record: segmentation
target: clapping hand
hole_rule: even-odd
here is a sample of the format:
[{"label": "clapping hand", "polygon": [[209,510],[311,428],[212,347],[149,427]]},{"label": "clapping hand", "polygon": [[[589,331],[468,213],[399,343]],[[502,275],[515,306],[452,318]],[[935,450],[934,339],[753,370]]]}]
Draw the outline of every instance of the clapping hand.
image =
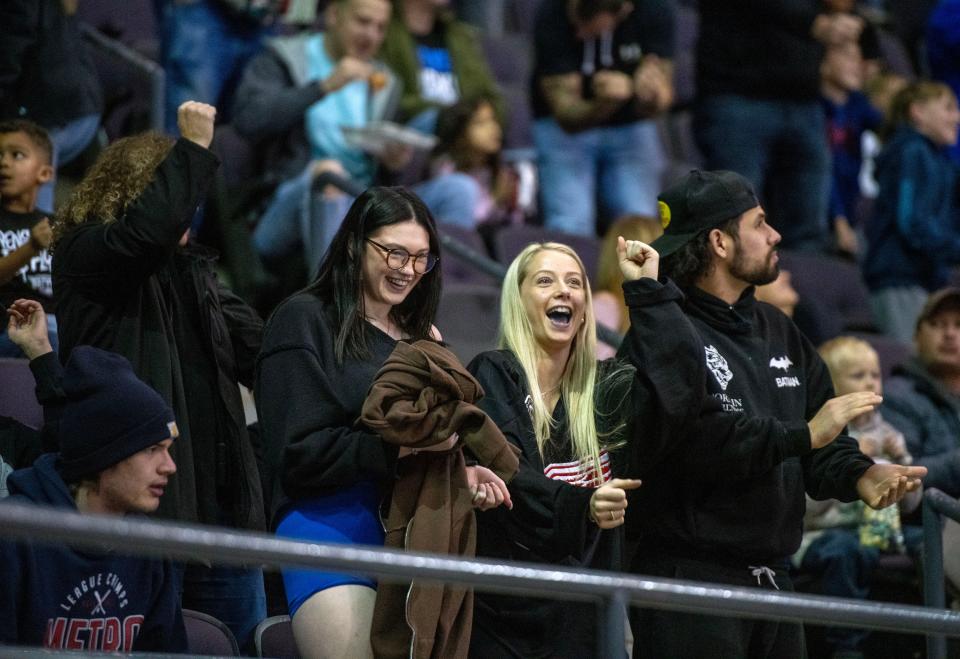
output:
[{"label": "clapping hand", "polygon": [[859,496],[870,507],[880,509],[898,503],[909,492],[916,490],[922,486],[922,479],[927,473],[926,467],[920,466],[906,466],[891,464],[874,464],[859,478],[856,485]]}]

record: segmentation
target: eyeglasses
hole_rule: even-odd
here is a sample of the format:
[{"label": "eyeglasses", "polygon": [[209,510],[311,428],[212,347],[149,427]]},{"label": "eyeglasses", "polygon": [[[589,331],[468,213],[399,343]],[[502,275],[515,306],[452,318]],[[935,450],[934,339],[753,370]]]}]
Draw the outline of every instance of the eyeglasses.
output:
[{"label": "eyeglasses", "polygon": [[413,256],[407,250],[400,248],[389,248],[367,237],[366,241],[383,251],[387,265],[390,269],[397,270],[403,269],[411,258],[413,259],[413,269],[416,274],[425,274],[431,271],[436,265],[439,260],[439,256],[430,253]]}]

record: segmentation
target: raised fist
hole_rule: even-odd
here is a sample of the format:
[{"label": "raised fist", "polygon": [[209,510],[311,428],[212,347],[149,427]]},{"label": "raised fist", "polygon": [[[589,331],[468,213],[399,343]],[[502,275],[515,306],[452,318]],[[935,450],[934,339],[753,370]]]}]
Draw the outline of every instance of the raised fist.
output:
[{"label": "raised fist", "polygon": [[207,149],[212,141],[214,131],[214,123],[216,115],[216,108],[210,105],[194,101],[187,101],[179,106],[177,113],[178,128],[182,137]]}]

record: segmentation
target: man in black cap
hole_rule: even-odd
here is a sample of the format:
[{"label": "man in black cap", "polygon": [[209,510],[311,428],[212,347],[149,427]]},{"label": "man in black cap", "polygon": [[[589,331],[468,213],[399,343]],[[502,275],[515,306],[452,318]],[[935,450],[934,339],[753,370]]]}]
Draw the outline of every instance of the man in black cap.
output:
[{"label": "man in black cap", "polygon": [[[62,386],[65,396],[56,428],[61,452],[43,454],[32,467],[14,472],[7,482],[12,495],[5,501],[43,505],[89,514],[121,515],[156,511],[169,478],[177,470],[168,450],[178,434],[173,412],[159,395],[136,377],[125,357],[88,346],[75,347],[63,373]],[[121,555],[115,546],[100,551],[82,550],[63,545],[2,541],[0,545],[0,644],[29,645],[61,650],[185,652],[186,639],[176,581],[170,561]],[[46,366],[57,369],[55,355]]]},{"label": "man in black cap", "polygon": [[[638,489],[632,533],[641,537],[632,570],[645,574],[775,590],[792,590],[787,571],[789,558],[800,545],[806,492],[815,499],[863,500],[877,509],[894,503],[919,485],[926,468],[873,464],[847,435],[821,442],[806,424],[821,410],[844,405],[845,397],[834,398],[829,373],[813,347],[785,314],[753,298],[754,286],[774,281],[778,273],[778,233],[770,226],[749,182],[731,171],[693,171],[658,197],[664,235],[651,245],[661,254],[661,274],[673,278],[685,293],[684,308],[702,338],[708,370],[704,410],[715,408],[752,417],[777,417],[787,430],[780,434],[740,434],[725,442],[710,427],[709,412],[685,440],[677,458]],[[635,657],[802,657],[804,643],[801,625],[640,609],[634,617]]]}]

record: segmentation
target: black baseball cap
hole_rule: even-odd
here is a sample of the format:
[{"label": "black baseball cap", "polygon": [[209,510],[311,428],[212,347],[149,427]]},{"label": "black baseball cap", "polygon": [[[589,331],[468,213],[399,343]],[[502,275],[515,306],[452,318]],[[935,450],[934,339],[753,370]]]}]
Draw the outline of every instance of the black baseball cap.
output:
[{"label": "black baseball cap", "polygon": [[752,185],[741,175],[731,171],[723,170],[712,171],[692,170],[658,196],[659,216],[665,233],[650,245],[663,257],[678,250],[703,230],[712,229],[760,205]]}]

